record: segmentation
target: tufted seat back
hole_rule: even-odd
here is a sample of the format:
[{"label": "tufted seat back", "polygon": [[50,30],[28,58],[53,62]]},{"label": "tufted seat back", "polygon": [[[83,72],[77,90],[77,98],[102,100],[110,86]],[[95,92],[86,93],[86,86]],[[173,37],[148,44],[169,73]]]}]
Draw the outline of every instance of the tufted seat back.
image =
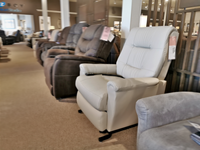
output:
[{"label": "tufted seat back", "polygon": [[82,27],[86,27],[90,26],[86,23],[80,23],[73,25],[70,29],[66,42],[66,46],[71,47],[76,47],[77,44],[80,37],[82,33]]},{"label": "tufted seat back", "polygon": [[75,50],[75,55],[86,56],[91,56],[95,57],[99,47],[101,43],[100,38],[101,35],[104,27],[103,25],[95,24],[96,25],[92,25],[85,30],[85,31],[81,36],[78,42],[77,46]]},{"label": "tufted seat back", "polygon": [[133,28],[130,33],[125,43],[121,53],[117,61],[117,74],[122,76],[125,78],[149,77],[158,77],[161,70],[165,62],[168,51],[169,46],[168,44],[169,40],[169,36],[167,35],[171,35],[175,34],[174,36],[178,37],[178,33],[176,29],[173,27],[164,26],[166,27],[159,27],[137,28]]}]

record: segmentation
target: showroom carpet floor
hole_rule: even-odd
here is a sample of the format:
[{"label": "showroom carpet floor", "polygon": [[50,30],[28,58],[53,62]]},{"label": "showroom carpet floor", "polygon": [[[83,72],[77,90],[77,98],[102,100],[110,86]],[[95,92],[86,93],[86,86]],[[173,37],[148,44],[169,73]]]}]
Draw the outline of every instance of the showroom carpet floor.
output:
[{"label": "showroom carpet floor", "polygon": [[57,101],[50,93],[45,83],[43,72],[43,67],[37,63],[32,49],[27,47],[24,43],[20,43],[9,46],[3,46],[10,50],[8,57],[0,58],[0,150],[135,150],[137,127],[132,128],[116,133],[108,140],[101,143],[98,141],[98,137],[102,136],[94,126],[87,119],[84,114],[80,114],[77,112],[79,109],[73,98],[71,103],[65,102],[72,99],[68,99],[64,102]]}]

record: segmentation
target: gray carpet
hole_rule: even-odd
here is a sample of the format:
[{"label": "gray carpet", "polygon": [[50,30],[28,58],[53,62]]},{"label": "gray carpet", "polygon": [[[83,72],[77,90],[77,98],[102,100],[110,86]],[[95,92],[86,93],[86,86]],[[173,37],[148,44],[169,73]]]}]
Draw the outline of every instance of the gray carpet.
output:
[{"label": "gray carpet", "polygon": [[101,143],[98,141],[98,137],[103,136],[98,131],[83,114],[77,112],[79,109],[76,103],[72,103],[74,98],[68,100],[72,100],[71,103],[57,101],[50,93],[45,83],[43,72],[43,67],[38,64],[37,62],[32,49],[27,47],[24,42],[4,47],[10,50],[8,57],[0,58],[0,150],[135,150],[137,127],[128,129],[114,134],[110,139]]}]

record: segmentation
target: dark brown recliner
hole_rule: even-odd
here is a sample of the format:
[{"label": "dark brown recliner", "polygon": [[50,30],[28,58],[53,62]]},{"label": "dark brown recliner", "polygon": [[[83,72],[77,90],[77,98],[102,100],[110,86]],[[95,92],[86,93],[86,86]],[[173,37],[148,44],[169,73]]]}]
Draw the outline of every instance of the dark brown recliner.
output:
[{"label": "dark brown recliner", "polygon": [[91,25],[91,26],[86,29],[86,30],[81,36],[75,49],[75,52],[70,50],[62,50],[50,49],[48,52],[47,57],[44,62],[44,72],[46,80],[46,82],[52,94],[53,95],[58,99],[65,98],[76,94],[77,90],[75,86],[75,82],[76,78],[79,74],[79,65],[82,63],[105,63],[112,47],[114,39],[112,42],[101,41],[100,38],[101,35],[104,27],[103,25]]},{"label": "dark brown recliner", "polygon": [[62,44],[59,44],[55,43],[54,45],[50,43],[45,43],[42,48],[41,48],[37,50],[38,54],[37,57],[38,61],[42,66],[45,59],[46,59],[47,53],[49,49],[67,49],[74,50],[80,37],[82,33],[82,27],[86,27],[90,26],[86,23],[79,23],[74,25],[70,28],[68,26],[68,31],[64,33],[66,35],[62,35],[62,37],[66,38],[61,40],[63,41],[58,41]]}]

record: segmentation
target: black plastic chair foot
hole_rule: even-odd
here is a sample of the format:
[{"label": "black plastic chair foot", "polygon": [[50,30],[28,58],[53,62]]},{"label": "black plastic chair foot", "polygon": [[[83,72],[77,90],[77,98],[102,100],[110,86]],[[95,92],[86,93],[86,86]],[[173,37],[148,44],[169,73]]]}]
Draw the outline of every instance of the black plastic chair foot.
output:
[{"label": "black plastic chair foot", "polygon": [[98,132],[104,134],[107,133],[109,132],[106,130],[102,131],[100,131]]},{"label": "black plastic chair foot", "polygon": [[103,142],[105,140],[109,139],[112,135],[113,134],[108,132],[108,134],[104,136],[99,138],[99,142]]},{"label": "black plastic chair foot", "polygon": [[82,110],[77,110],[79,111],[77,112],[82,114],[83,113]]}]

